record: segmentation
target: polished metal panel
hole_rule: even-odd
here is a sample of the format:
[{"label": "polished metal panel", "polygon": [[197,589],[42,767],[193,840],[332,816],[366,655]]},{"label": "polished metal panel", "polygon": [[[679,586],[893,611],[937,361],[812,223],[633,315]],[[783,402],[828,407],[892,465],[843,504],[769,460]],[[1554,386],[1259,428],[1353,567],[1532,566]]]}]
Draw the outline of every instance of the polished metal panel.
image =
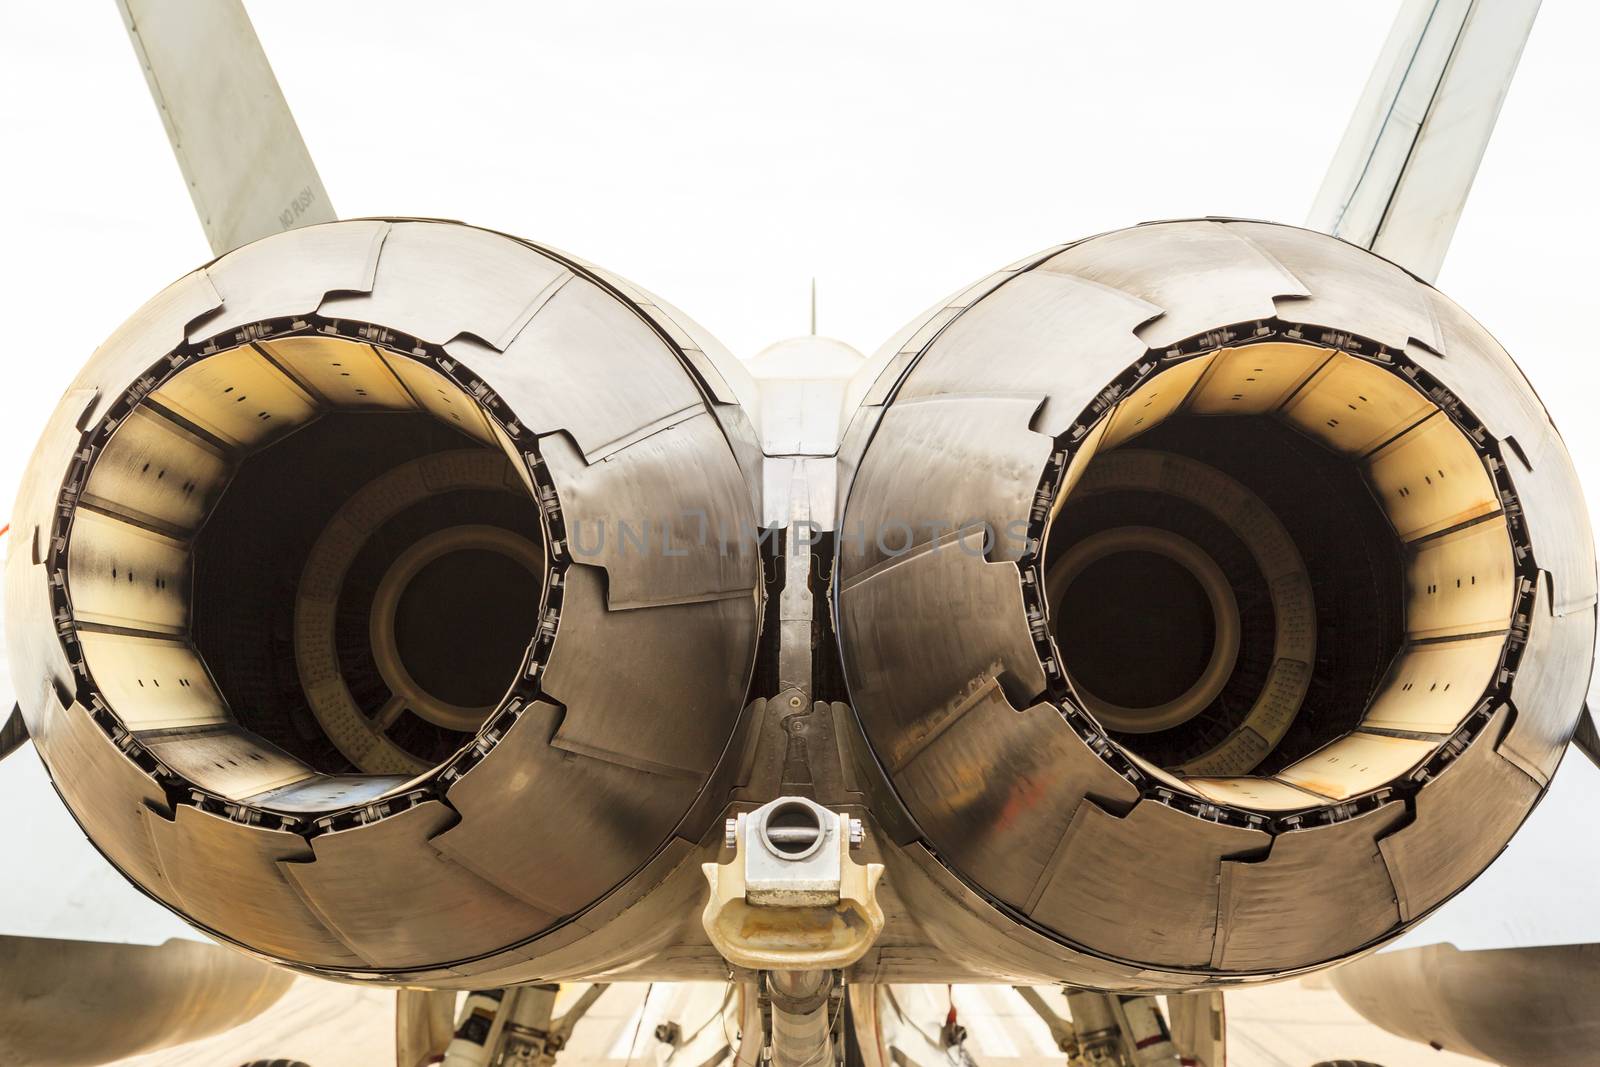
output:
[{"label": "polished metal panel", "polygon": [[1069,246],[1058,245],[1018,260],[957,291],[929,308],[881,346],[852,378],[845,397],[846,407],[880,408],[890,398],[909,367],[934,338],[953,320],[1021,272],[1037,265]]},{"label": "polished metal panel", "polygon": [[[554,916],[533,908],[496,888],[430,846],[430,839],[458,821],[457,813],[441,802],[425,801],[373,824],[321,835],[312,840],[313,862],[280,862],[279,869],[292,881],[312,909],[343,941],[365,958],[391,968],[428,965],[444,958],[485,955],[504,947],[509,931],[528,936],[549,924]],[[449,923],[419,921],[427,915],[449,915]]]},{"label": "polished metal panel", "polygon": [[[601,570],[579,564],[567,570],[561,628],[544,673],[544,691],[567,710],[552,745],[575,753],[697,782],[709,774],[727,742],[731,719],[708,713],[708,709],[737,708],[748,680],[751,640],[759,620],[754,592],[698,602],[629,608],[607,607]],[[625,648],[649,653],[623,658],[616,654]]]},{"label": "polished metal panel", "polygon": [[[485,230],[435,222],[394,221],[382,245],[369,291],[353,293],[331,290],[317,309],[323,316],[375,323],[439,345],[466,333],[502,352],[569,276],[568,269],[525,244]],[[452,300],[417,300],[418,293],[426,293],[442,278],[452,278]]]},{"label": "polished metal panel", "polygon": [[909,367],[933,339],[952,321],[1015,274],[1015,269],[1009,268],[991,274],[941,301],[913,320],[899,333],[883,344],[852,377],[844,397],[846,408],[883,406],[890,398]]},{"label": "polished metal panel", "polygon": [[1048,935],[1036,924],[1024,925],[957,876],[920,841],[884,853],[890,869],[884,883],[903,895],[937,955],[932,961],[909,950],[881,959],[878,980],[935,980],[964,972],[1014,984],[1051,983],[1071,974],[1073,985],[1129,991],[1158,989],[1180,990],[1205,984],[1207,977],[1199,972],[1159,971],[1108,960]]},{"label": "polished metal panel", "polygon": [[1481,324],[1441,292],[1427,289],[1430,310],[1436,322],[1442,348],[1424,348],[1414,344],[1406,350],[1407,356],[1459,397],[1471,399],[1473,412],[1495,438],[1518,437],[1527,456],[1532,457],[1545,433],[1555,433],[1544,406],[1519,367]]},{"label": "polished metal panel", "polygon": [[[1103,385],[1148,351],[1136,334],[1139,327],[1161,315],[1161,308],[1135,296],[1066,275],[1035,270],[1018,274],[957,318],[920,357],[897,394],[905,398],[950,394],[985,395],[999,391],[1015,395],[1045,395],[1044,409],[1033,419],[1032,428],[1052,438],[1065,430]],[[994,380],[997,353],[1005,352],[1006,370],[1003,389]]]},{"label": "polished metal panel", "polygon": [[[1081,803],[1093,803],[1112,810],[1126,810],[1138,800],[1134,786],[1110,770],[1067,725],[1057,708],[1045,703],[1020,711],[1008,702],[998,685],[991,680],[888,769],[898,791],[918,809],[923,830],[949,843],[949,858],[994,896],[1025,912],[1038,906],[1062,861],[1062,842]],[[991,832],[976,834],[967,831],[976,822],[994,824]]]},{"label": "polished metal panel", "polygon": [[[1115,958],[1140,960],[1157,967],[1203,968],[1215,964],[1223,860],[1266,851],[1273,839],[1261,831],[1203,822],[1158,802],[1145,800],[1120,819],[1092,802],[1078,806],[1063,842],[1053,874],[1030,911],[1031,917],[1076,943]],[[1137,896],[1137,911],[1130,907],[1130,891]]]},{"label": "polished metal panel", "polygon": [[147,810],[144,819],[149,837],[153,840],[165,883],[163,894],[191,921],[213,931],[227,931],[259,952],[306,964],[338,967],[365,966],[369,961],[347,943],[306,903],[285,869],[285,865],[309,863],[314,858],[309,843],[298,834],[241,823],[185,805],[177,805],[170,820]]},{"label": "polished metal panel", "polygon": [[[333,225],[306,225],[302,232],[270,236],[240,247],[207,266],[204,273],[225,304],[217,312],[191,324],[188,333],[191,341],[227,335],[241,327],[265,318],[314,313],[327,293],[371,293],[377,265],[392,224],[384,219],[354,220]],[[291,255],[300,261],[299,269],[287,273],[280,268],[284,255]]]},{"label": "polished metal panel", "polygon": [[[574,914],[627,876],[635,862],[669,831],[695,794],[693,779],[658,773],[554,747],[551,743],[564,715],[555,705],[540,700],[526,707],[508,733],[484,759],[485,774],[468,775],[452,785],[445,797],[462,818],[431,839],[431,846],[495,886],[554,917]],[[508,826],[525,811],[548,811],[552,816],[528,822],[522,845],[514,850],[498,847]],[[592,798],[591,804],[570,804],[572,797]]]},{"label": "polished metal panel", "polygon": [[[893,883],[914,907],[941,916],[923,927],[949,958],[996,974],[1042,966],[1055,978],[1105,988],[1181,988],[1305,970],[1393,938],[1483,869],[1525,815],[1541,785],[1507,760],[1546,765],[1578,712],[1589,654],[1549,653],[1519,670],[1530,560],[1575,594],[1541,616],[1528,648],[1579,648],[1593,624],[1593,555],[1569,462],[1525,381],[1490,337],[1423,282],[1375,256],[1308,231],[1262,223],[1211,220],[1148,226],[1088,240],[982,282],[973,299],[942,304],[891,341],[860,377],[871,382],[838,456],[842,508],[834,605],[847,682],[866,737],[926,852],[888,852]],[[1395,551],[1412,600],[1403,622],[1413,644],[1374,689],[1371,730],[1329,737],[1271,777],[1174,774],[1118,747],[1070,699],[1059,678],[1035,543],[1010,557],[959,550],[976,532],[920,537],[904,555],[849,540],[853,524],[871,529],[896,519],[959,528],[973,491],[1007,502],[978,514],[1024,515],[1032,538],[1065,506],[1064,485],[1083,495],[1091,459],[1119,460],[1117,449],[1170,416],[1272,418],[1295,427],[1364,473],[1398,532]],[[1482,699],[1515,686],[1529,694],[1525,748],[1507,715],[1488,723]],[[1490,795],[1504,804],[1493,819],[1478,808]],[[1005,917],[1007,908],[1027,912],[1030,928]]]},{"label": "polished metal panel", "polygon": [[1526,816],[1543,787],[1496,751],[1512,711],[1509,707],[1498,708],[1480,738],[1416,796],[1414,820],[1378,842],[1395,887],[1403,920],[1410,920],[1426,914],[1490,862]]},{"label": "polished metal panel", "polygon": [[70,807],[86,835],[97,842],[106,858],[126,875],[157,891],[166,885],[154,844],[146,827],[146,817],[153,813],[171,816],[167,796],[153,775],[138,767],[92,722],[88,709],[75,703],[68,706],[55,705],[45,717],[35,705],[31,710],[40,723],[40,730],[31,732],[34,744],[64,802]]},{"label": "polished metal panel", "polygon": [[[1382,938],[1401,921],[1389,873],[1376,841],[1406,819],[1405,805],[1388,802],[1340,823],[1291,830],[1274,837],[1269,855],[1259,860],[1225,861],[1222,868],[1222,902],[1216,962],[1227,971],[1272,971],[1296,966],[1311,958],[1340,958]],[[1329,912],[1327,925],[1284,922],[1314,901],[1319,910]]]},{"label": "polished metal panel", "polygon": [[[500,357],[480,358],[485,373],[494,369],[501,388],[527,398],[517,404],[518,416],[537,433],[566,429],[588,461],[594,462],[625,446],[647,430],[705,408],[691,378],[645,322],[635,316],[615,314],[616,299],[588,280],[572,277],[565,281]],[[595,383],[625,379],[637,386],[624,390],[596,389]]]},{"label": "polished metal panel", "polygon": [[[860,503],[849,512],[849,525],[841,529],[841,578],[846,582],[972,526],[980,530],[977,552],[992,561],[1017,560],[1026,547],[1026,529],[1041,470],[1054,447],[1051,440],[1028,426],[1044,399],[1039,396],[934,396],[901,399],[887,409],[877,432],[894,437],[898,446],[894,453],[866,463],[856,477],[853,491]],[[940,486],[937,494],[909,501],[891,488],[911,482]]]},{"label": "polished metal panel", "polygon": [[1310,294],[1301,281],[1257,247],[1239,230],[1210,219],[1162,224],[1162,251],[1159,257],[1149,255],[1149,241],[1138,228],[1116,231],[1072,246],[1038,265],[1038,271],[1067,274],[1135,297],[1161,310],[1159,316],[1134,331],[1148,349],[1158,351],[1223,323],[1247,321],[1272,317],[1276,298],[1303,298]]},{"label": "polished metal panel", "polygon": [[964,312],[1026,266],[1047,258],[1059,249],[1051,249],[987,276],[935,304],[886,342],[853,373],[842,394],[844,429],[838,444],[838,481],[836,497],[840,507],[847,497],[862,456],[890,399],[907,371],[933,339]]},{"label": "polished metal panel", "polygon": [[561,499],[569,546],[574,562],[603,568],[607,574],[606,603],[612,611],[749,594],[759,583],[759,563],[754,546],[753,517],[743,509],[747,496],[738,466],[732,462],[703,462],[701,458],[727,449],[713,416],[697,405],[676,421],[599,460],[585,462],[561,435],[543,441],[541,451]]},{"label": "polished metal panel", "polygon": [[[718,408],[703,384],[716,345],[655,304],[645,309],[583,268],[506,237],[445,222],[339,223],[281,234],[189,275],[151,303],[100,350],[52,418],[13,515],[36,539],[8,560],[8,635],[25,717],[66,801],[109,858],[141,887],[214,935],[293,966],[368,979],[459,985],[507,968],[572,976],[633,965],[646,949],[670,969],[676,928],[616,922],[681,868],[664,901],[701,891],[689,844],[718,814],[706,806],[680,827],[727,749],[747,693],[762,612],[763,584],[753,541],[759,488],[745,482],[738,450],[757,447],[749,419]],[[268,454],[281,431],[320,417],[416,418],[420,410],[496,449],[492,488],[531,492],[547,537],[550,573],[524,680],[459,751],[413,775],[324,773],[262,741],[232,710],[189,641],[188,543],[243,462]],[[673,533],[642,556],[580,552],[572,533],[585,518]],[[365,532],[339,516],[328,536],[358,547],[385,521],[370,508]],[[717,957],[697,943],[681,965],[710,977]],[[419,461],[421,479],[457,469],[437,452]],[[697,343],[699,367],[679,341]]]},{"label": "polished metal panel", "polygon": [[1571,705],[1584,703],[1595,656],[1595,616],[1593,610],[1556,615],[1550,609],[1549,574],[1539,573],[1536,594],[1527,619],[1528,631],[1527,645],[1510,691],[1510,700],[1517,713],[1499,748],[1499,753],[1542,784],[1547,785],[1574,733],[1574,725],[1564,713]]},{"label": "polished metal panel", "polygon": [[710,401],[710,407],[728,439],[748,487],[753,511],[759,514],[762,459],[760,419],[760,393],[748,369],[731,352],[679,309],[657,296],[613,274],[563,252],[563,259],[589,272],[594,279],[621,292],[655,329],[666,335],[676,345],[691,372]]},{"label": "polished metal panel", "polygon": [[985,689],[997,684],[1016,707],[1028,707],[1043,689],[1045,680],[1026,620],[1020,576],[1014,563],[989,563],[982,554],[983,532],[972,527],[859,575],[838,590],[841,631],[873,635],[869,642],[845,642],[845,666],[858,710],[869,709],[868,731],[884,763],[895,768]]},{"label": "polished metal panel", "polygon": [[1509,447],[1504,469],[1518,493],[1523,516],[1540,570],[1550,574],[1552,612],[1561,616],[1576,614],[1593,618],[1597,602],[1596,572],[1593,549],[1594,535],[1572,459],[1554,428],[1546,422],[1541,435],[1532,444],[1519,438]]},{"label": "polished metal panel", "polygon": [[1309,295],[1276,300],[1277,316],[1291,322],[1349,332],[1401,351],[1413,339],[1434,351],[1443,351],[1440,329],[1431,312],[1431,290],[1400,268],[1357,247],[1291,227],[1257,222],[1238,221],[1226,223],[1299,279]]}]

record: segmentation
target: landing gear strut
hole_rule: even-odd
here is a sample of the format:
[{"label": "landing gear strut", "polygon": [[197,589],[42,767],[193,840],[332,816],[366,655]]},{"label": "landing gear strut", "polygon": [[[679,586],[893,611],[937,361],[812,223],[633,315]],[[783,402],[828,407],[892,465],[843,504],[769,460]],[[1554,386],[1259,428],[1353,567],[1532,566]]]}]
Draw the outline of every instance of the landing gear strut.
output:
[{"label": "landing gear strut", "polygon": [[592,984],[563,1016],[552,1018],[559,985],[541,984],[471,992],[466,999],[458,1025],[443,1058],[442,1067],[553,1067],[557,1054],[564,1048],[573,1028],[606,989],[607,984]]}]

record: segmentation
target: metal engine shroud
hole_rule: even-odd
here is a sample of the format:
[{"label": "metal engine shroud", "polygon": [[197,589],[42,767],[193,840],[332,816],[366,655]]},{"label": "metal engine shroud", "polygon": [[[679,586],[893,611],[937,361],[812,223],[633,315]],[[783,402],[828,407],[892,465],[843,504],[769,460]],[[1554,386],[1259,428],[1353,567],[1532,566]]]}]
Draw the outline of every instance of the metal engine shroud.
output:
[{"label": "metal engine shroud", "polygon": [[[1106,989],[1184,989],[1277,976],[1326,964],[1398,935],[1485,869],[1543,793],[1576,723],[1592,660],[1596,586],[1592,540],[1569,457],[1537,398],[1494,339],[1449,301],[1393,264],[1322,234],[1271,224],[1206,220],[1145,225],[1052,249],[987,277],[908,326],[846,388],[832,572],[813,575],[834,616],[816,626],[819,679],[836,660],[848,691],[814,693],[831,744],[809,741],[817,801],[869,821],[868,855],[886,864],[884,937],[851,972],[857,980],[1060,981]],[[8,649],[28,727],[62,797],[97,848],[139,888],[210,934],[285,965],[348,978],[466,988],[581,977],[706,978],[726,972],[696,921],[725,816],[771,798],[747,795],[774,719],[758,665],[776,639],[755,531],[763,481],[755,389],[745,369],[672,307],[579,260],[486,230],[424,220],[357,220],[293,230],[235,250],[165,289],[102,346],[62,399],[22,481],[6,575]],[[1140,544],[1231,545],[1269,597],[1211,596],[1252,692],[1230,719],[1220,680],[1150,732],[1124,726],[1068,667],[1057,637],[1075,602],[1051,597],[1052,534],[1093,511]],[[409,546],[505,553],[533,576],[538,604],[511,603],[491,584],[469,590],[523,651],[465,698],[424,693],[392,635],[406,596],[378,579],[427,573]],[[1333,512],[1365,518],[1375,621],[1353,628],[1349,605],[1313,586],[1332,549],[1294,539]],[[1296,443],[1261,469],[1328,471],[1297,503],[1226,458],[1235,431]],[[1192,529],[1148,533],[1172,499]],[[1162,647],[1124,649],[1161,675]],[[1115,526],[1124,499],[1143,517]]]}]

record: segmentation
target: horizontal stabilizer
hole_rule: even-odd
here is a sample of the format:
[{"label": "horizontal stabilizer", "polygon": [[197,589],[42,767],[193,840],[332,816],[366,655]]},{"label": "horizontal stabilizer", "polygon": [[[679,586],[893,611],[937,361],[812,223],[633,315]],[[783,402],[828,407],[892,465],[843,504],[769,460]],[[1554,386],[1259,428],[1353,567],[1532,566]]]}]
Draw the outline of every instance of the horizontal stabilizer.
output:
[{"label": "horizontal stabilizer", "polygon": [[3,726],[0,726],[0,760],[9,755],[28,740],[27,728],[21,716],[20,707],[14,705]]},{"label": "horizontal stabilizer", "polygon": [[1596,766],[1600,768],[1600,733],[1597,729],[1592,710],[1586,704],[1579,722],[1577,731],[1573,739],[1573,744],[1591,760]]}]

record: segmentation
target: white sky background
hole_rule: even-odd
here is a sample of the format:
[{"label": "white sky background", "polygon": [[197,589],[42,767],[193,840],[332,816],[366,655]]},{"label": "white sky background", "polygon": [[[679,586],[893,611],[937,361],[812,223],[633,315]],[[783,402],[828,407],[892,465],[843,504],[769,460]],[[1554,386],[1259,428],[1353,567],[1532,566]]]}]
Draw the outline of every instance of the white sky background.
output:
[{"label": "white sky background", "polygon": [[[682,308],[742,357],[807,328],[809,279],[819,278],[821,329],[869,353],[920,310],[998,266],[1057,242],[1156,218],[1211,214],[1302,222],[1393,16],[1393,1],[1304,3],[726,2],[456,3],[254,0],[249,11],[340,215],[433,215],[477,223],[557,246],[626,276]],[[0,353],[0,507],[7,507],[35,437],[69,379],[102,339],[147,298],[211,256],[115,8],[108,0],[7,1],[0,8],[0,204],[6,205],[0,291],[7,327]],[[1592,500],[1600,500],[1595,256],[1600,230],[1593,210],[1600,75],[1588,52],[1600,33],[1600,8],[1572,0],[1545,3],[1440,282],[1519,359],[1566,436]],[[153,939],[183,928],[128,889],[87,849],[27,751],[0,765],[0,803],[13,814],[0,931]],[[1513,852],[1434,925],[1463,943],[1500,934],[1472,897],[1519,898],[1505,928],[1540,940],[1550,915],[1592,916],[1600,774],[1575,757]],[[1600,916],[1576,936],[1600,941]]]}]

